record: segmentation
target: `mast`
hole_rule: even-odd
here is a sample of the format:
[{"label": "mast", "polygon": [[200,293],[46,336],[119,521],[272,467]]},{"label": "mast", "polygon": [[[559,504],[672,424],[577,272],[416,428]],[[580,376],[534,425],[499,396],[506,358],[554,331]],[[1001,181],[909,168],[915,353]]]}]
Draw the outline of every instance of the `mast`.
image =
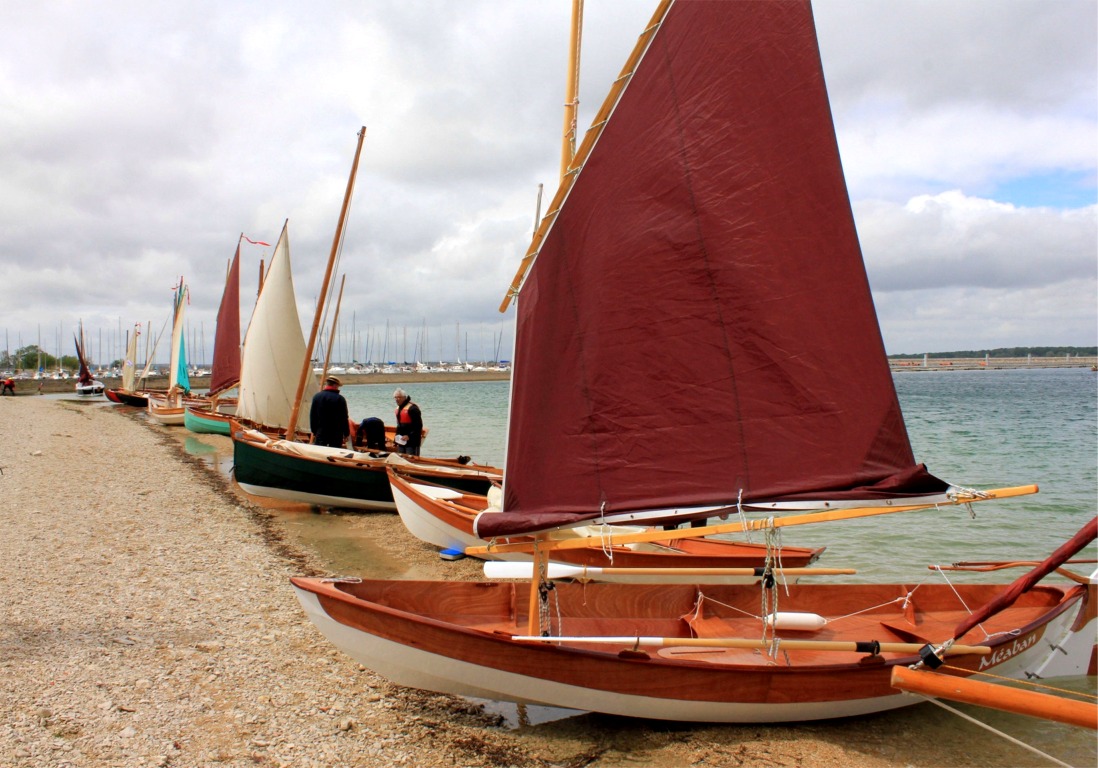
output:
[{"label": "mast", "polygon": [[311,360],[325,302],[324,299],[328,294],[334,263],[342,242],[346,218],[353,190],[363,142],[367,130],[363,125],[358,134],[358,142],[330,254],[323,279],[313,323],[307,345],[295,399],[287,426],[287,439],[292,440],[295,433],[302,399],[308,376],[311,375]]},{"label": "mast", "polygon": [[346,276],[344,274],[341,279],[339,294],[336,301],[329,340],[325,354],[325,358],[321,374],[322,382],[330,367],[332,349],[336,341],[339,313]]},{"label": "mast", "polygon": [[569,46],[569,57],[567,74],[560,177],[562,182],[567,174],[575,153],[576,142],[580,55],[581,45],[583,5],[583,0],[572,0],[572,11]]},{"label": "mast", "polygon": [[[639,37],[637,43],[586,133],[583,141],[576,151],[581,167],[590,154],[619,99],[631,79],[636,67],[663,21],[673,0],[661,0],[648,25]],[[538,224],[531,243],[499,308],[500,313],[505,312],[512,300],[517,294],[531,265],[541,248],[546,235],[553,224],[578,175],[574,173],[570,175],[565,174],[550,204],[550,210]]]}]

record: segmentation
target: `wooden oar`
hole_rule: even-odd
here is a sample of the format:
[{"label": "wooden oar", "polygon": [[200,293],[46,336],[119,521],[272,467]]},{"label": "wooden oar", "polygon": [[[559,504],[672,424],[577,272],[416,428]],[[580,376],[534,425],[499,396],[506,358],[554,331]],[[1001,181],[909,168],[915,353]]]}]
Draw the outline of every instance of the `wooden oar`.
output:
[{"label": "wooden oar", "polygon": [[[547,579],[559,579],[598,580],[602,576],[676,576],[699,577],[763,577],[767,570],[760,567],[723,568],[719,567],[611,567],[579,566],[557,563],[548,563]],[[486,578],[507,579],[530,579],[534,568],[532,562],[486,561],[483,570]],[[807,575],[850,575],[858,573],[855,569],[791,567],[771,570],[776,575],[798,576]]]},{"label": "wooden oar", "polygon": [[[1027,485],[979,492],[979,496],[957,496],[951,501],[877,507],[860,507],[790,515],[759,520],[729,522],[705,527],[669,530],[653,529],[635,533],[614,532],[612,525],[607,527],[606,535],[549,540],[545,542],[548,549],[574,549],[615,544],[636,543],[708,536],[725,533],[736,534],[751,531],[860,518],[1001,499],[1038,493],[1038,485]],[[533,546],[531,542],[497,543],[465,548],[465,553],[472,556],[508,552],[530,552]]]},{"label": "wooden oar", "polygon": [[[549,643],[587,643],[638,646],[762,649],[771,647],[771,641],[749,638],[695,638],[644,636],[550,636],[531,635],[511,637],[513,641]],[[783,650],[805,650],[872,653],[894,653],[917,654],[928,644],[867,641],[825,641],[781,639],[778,646]],[[991,653],[991,646],[954,645],[944,650],[946,656],[976,654],[985,655]]]},{"label": "wooden oar", "polygon": [[903,667],[893,667],[890,681],[894,688],[927,696],[948,699],[1013,713],[1026,715],[1091,729],[1098,729],[1098,705],[1034,691],[1022,690],[1004,685],[957,677],[936,672],[918,671]]}]

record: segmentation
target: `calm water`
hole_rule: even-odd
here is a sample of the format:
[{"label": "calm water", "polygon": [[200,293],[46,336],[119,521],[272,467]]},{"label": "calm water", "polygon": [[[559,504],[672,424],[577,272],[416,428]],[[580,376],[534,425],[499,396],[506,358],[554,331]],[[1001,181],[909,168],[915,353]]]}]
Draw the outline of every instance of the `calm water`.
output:
[{"label": "calm water", "polygon": [[[964,486],[987,488],[1038,484],[1039,494],[998,502],[983,502],[973,506],[974,520],[966,507],[896,514],[864,520],[785,528],[782,535],[785,545],[828,545],[827,565],[858,568],[860,578],[871,581],[925,579],[927,564],[971,560],[1033,559],[1045,557],[1098,511],[1098,375],[1086,369],[897,372],[895,380],[915,456],[940,478]],[[503,466],[509,384],[505,382],[400,384],[420,406],[430,433],[423,452],[441,456],[467,454],[479,462]],[[376,415],[393,424],[393,385],[379,384],[344,387],[353,419]],[[1002,581],[1002,573],[980,578]]]}]

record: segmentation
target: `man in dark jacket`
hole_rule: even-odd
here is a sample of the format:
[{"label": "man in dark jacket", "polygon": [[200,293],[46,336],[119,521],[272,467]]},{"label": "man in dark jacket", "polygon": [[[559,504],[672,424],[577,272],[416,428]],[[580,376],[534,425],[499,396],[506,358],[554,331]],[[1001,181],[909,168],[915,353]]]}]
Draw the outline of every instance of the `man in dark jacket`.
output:
[{"label": "man in dark jacket", "polygon": [[310,428],[314,444],[337,448],[344,447],[350,432],[348,407],[345,398],[340,394],[341,380],[334,376],[327,376],[324,388],[313,396],[310,412]]},{"label": "man in dark jacket", "polygon": [[402,389],[397,389],[394,393],[394,399],[397,405],[396,410],[396,432],[394,440],[397,452],[412,455],[420,455],[423,425],[420,409]]}]

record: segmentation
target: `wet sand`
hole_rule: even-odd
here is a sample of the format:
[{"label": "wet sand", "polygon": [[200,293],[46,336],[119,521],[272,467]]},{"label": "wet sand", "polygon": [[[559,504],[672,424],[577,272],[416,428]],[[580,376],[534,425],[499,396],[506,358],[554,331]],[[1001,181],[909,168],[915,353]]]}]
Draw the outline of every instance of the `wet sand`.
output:
[{"label": "wet sand", "polygon": [[[929,704],[864,718],[791,726],[712,726],[654,722],[585,714],[532,724],[533,709],[483,708],[480,703],[396,687],[333,649],[305,618],[288,584],[289,575],[344,573],[361,563],[363,574],[391,577],[478,578],[480,568],[473,560],[449,562],[405,532],[394,514],[321,515],[303,508],[274,511],[238,494],[223,473],[227,439],[149,425],[141,412],[86,399],[0,398],[1,579],[4,595],[0,642],[0,766],[569,766],[670,768],[674,766],[791,766],[845,768],[1048,765],[1046,761]],[[1092,737],[1049,723],[1041,746],[1075,765],[1096,765]],[[1017,734],[1020,718],[979,713],[1005,730]],[[368,560],[358,546],[370,543]],[[337,534],[322,536],[329,522]],[[353,547],[340,532],[353,532]]]}]

